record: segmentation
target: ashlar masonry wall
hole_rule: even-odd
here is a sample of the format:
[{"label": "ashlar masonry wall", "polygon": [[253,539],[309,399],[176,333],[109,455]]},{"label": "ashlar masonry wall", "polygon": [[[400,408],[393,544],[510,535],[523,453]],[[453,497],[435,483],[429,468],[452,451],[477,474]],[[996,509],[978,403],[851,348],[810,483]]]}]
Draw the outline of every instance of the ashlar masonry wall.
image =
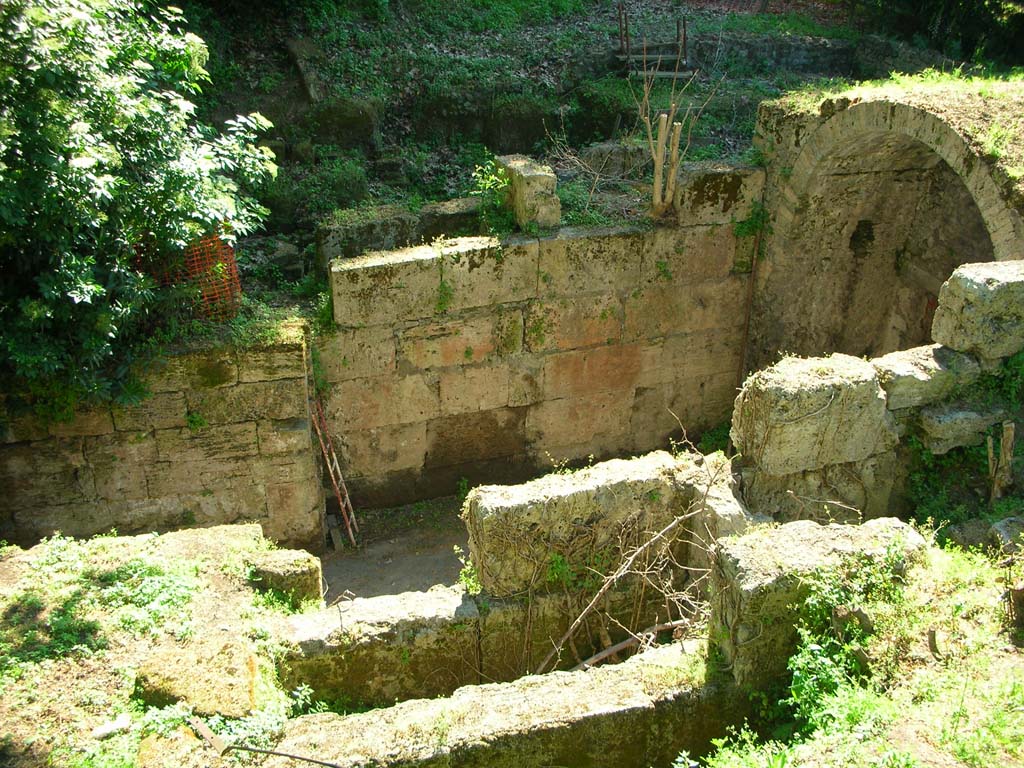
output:
[{"label": "ashlar masonry wall", "polygon": [[319,464],[311,442],[307,395],[306,343],[298,330],[293,340],[260,350],[216,349],[172,357],[148,374],[147,383],[153,394],[137,406],[80,412],[71,422],[46,425],[9,412],[0,422],[0,539],[27,544],[57,531],[83,537],[116,528],[121,534],[241,521],[260,521],[267,536],[287,545],[320,549],[323,545],[323,500]]},{"label": "ashlar masonry wall", "polygon": [[488,238],[465,238],[331,262],[331,279],[337,332],[319,343],[319,356],[331,388],[327,416],[357,505],[383,505],[454,492],[461,477],[472,483],[517,481],[557,462],[662,448],[679,428],[673,412],[688,430],[698,431],[728,419],[738,381],[748,280],[754,236],[736,237],[734,224],[747,218],[761,195],[764,174],[756,169],[704,169],[694,170],[682,187],[680,221],[650,229],[561,230],[545,236],[499,241]]}]

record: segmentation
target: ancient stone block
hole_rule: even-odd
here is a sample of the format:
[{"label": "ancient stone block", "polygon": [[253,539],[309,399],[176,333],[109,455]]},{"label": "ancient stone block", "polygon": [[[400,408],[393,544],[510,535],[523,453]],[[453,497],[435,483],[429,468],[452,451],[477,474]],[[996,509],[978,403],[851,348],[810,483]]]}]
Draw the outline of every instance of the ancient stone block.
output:
[{"label": "ancient stone block", "polygon": [[253,471],[253,460],[247,455],[200,459],[193,452],[190,456],[172,454],[172,460],[165,460],[148,462],[138,468],[145,475],[150,493],[155,498],[202,493],[210,494],[223,491],[232,481],[255,482]]},{"label": "ancient stone block", "polygon": [[650,152],[645,144],[637,143],[631,143],[621,140],[611,140],[590,145],[580,150],[580,158],[591,168],[606,177],[615,177],[628,176],[636,173],[643,169],[651,163]]},{"label": "ancient stone block", "polygon": [[686,510],[693,513],[693,517],[686,522],[684,530],[686,576],[697,583],[698,593],[706,596],[708,587],[707,576],[713,566],[715,549],[719,540],[744,534],[754,525],[767,522],[768,518],[748,509],[740,489],[740,479],[731,462],[720,453],[708,457],[693,453],[683,453],[677,457],[674,480],[677,491],[686,501]]},{"label": "ancient stone block", "polygon": [[319,225],[316,232],[317,265],[324,272],[334,259],[347,259],[359,256],[365,251],[384,251],[409,246],[415,239],[419,221],[418,217],[406,207],[398,205],[384,205],[367,208],[361,207],[349,210],[338,211]]},{"label": "ancient stone block", "polygon": [[238,382],[259,382],[283,379],[305,378],[304,344],[284,344],[263,349],[240,350],[237,356]]},{"label": "ancient stone block", "polygon": [[97,466],[116,464],[138,467],[157,460],[157,451],[156,442],[152,434],[147,431],[116,433],[85,438],[83,445],[84,456],[90,465]]},{"label": "ancient stone block", "polygon": [[151,395],[137,405],[122,407],[115,406],[112,410],[113,420],[116,430],[134,432],[187,426],[188,409],[184,394],[180,392],[164,392]]},{"label": "ancient stone block", "polygon": [[19,476],[42,475],[57,475],[72,472],[87,465],[84,453],[85,438],[64,438],[0,446],[0,477],[7,479]]},{"label": "ancient stone block", "polygon": [[211,429],[221,425],[269,419],[299,419],[308,417],[308,404],[305,378],[294,380],[281,380],[269,382],[243,383],[230,387],[192,391],[185,393],[189,413],[198,415]]},{"label": "ancient stone block", "polygon": [[805,359],[790,357],[749,377],[736,400],[731,429],[732,440],[741,454],[761,470],[772,475],[785,475],[835,464],[855,462],[892,448],[897,442],[895,426],[871,363],[850,356],[837,354],[826,358]]},{"label": "ancient stone block", "polygon": [[980,374],[980,367],[973,358],[937,344],[894,352],[870,361],[878,373],[879,381],[887,396],[887,407],[891,410],[917,407],[940,401],[957,389],[975,381]]},{"label": "ancient stone block", "polygon": [[617,296],[607,295],[583,302],[566,298],[532,302],[525,315],[526,343],[527,349],[532,352],[562,351],[615,343],[622,339],[622,307]]},{"label": "ancient stone block", "polygon": [[992,524],[988,532],[988,542],[999,551],[1004,554],[1014,554],[1020,552],[1024,546],[1024,517],[1010,517]]},{"label": "ancient stone block", "polygon": [[553,399],[568,396],[588,395],[599,392],[631,390],[639,378],[642,359],[642,348],[637,345],[614,345],[582,351],[572,351],[549,356],[544,359],[544,380],[546,397]]},{"label": "ancient stone block", "polygon": [[141,699],[151,706],[166,706],[182,700],[200,714],[240,718],[261,707],[272,686],[260,683],[260,676],[271,674],[266,663],[246,642],[235,639],[205,639],[184,645],[172,644],[153,649],[141,662],[136,678],[136,690]]},{"label": "ancient stone block", "polygon": [[16,413],[4,408],[4,402],[5,396],[0,395],[0,443],[10,444],[14,443],[43,440],[48,436],[47,425],[29,412]]},{"label": "ancient stone block", "polygon": [[739,687],[760,690],[785,676],[787,662],[797,645],[796,619],[797,608],[807,595],[806,577],[817,569],[839,565],[844,556],[863,555],[879,561],[896,546],[901,553],[903,562],[907,564],[923,553],[927,543],[912,527],[893,518],[879,518],[859,526],[833,525],[822,526],[810,521],[793,522],[777,528],[762,528],[736,539],[728,539],[718,544],[712,576],[712,613],[710,623],[710,638]]},{"label": "ancient stone block", "polygon": [[[645,764],[670,765],[684,749],[690,754],[705,754],[713,748],[709,740],[725,734],[727,725],[742,721],[749,704],[732,686],[706,683],[694,644],[675,644],[647,652],[620,664],[608,665],[582,672],[523,678],[510,684],[465,686],[446,699],[409,701],[381,710],[342,717],[332,714],[313,715],[289,720],[279,750],[301,754],[313,754],[342,768],[355,768],[366,764],[416,766],[494,766],[586,765],[592,768],[619,768],[638,764],[638,754]],[[286,758],[270,758],[266,768],[291,768]]]},{"label": "ancient stone block", "polygon": [[[183,494],[178,497],[180,512],[179,518],[189,525],[208,526],[241,521],[251,522],[257,521],[267,525],[267,495],[264,485],[237,479],[219,483],[218,490],[191,495]],[[307,542],[298,541],[294,542],[286,537],[281,537],[275,540],[285,545],[301,546]]]},{"label": "ancient stone block", "polygon": [[[281,454],[254,458],[247,460],[254,477],[261,478],[267,482],[292,483],[310,482],[315,484],[320,482],[319,475],[317,454],[303,453],[305,454]],[[314,450],[319,452],[319,443]]]},{"label": "ancient stone block", "polygon": [[330,279],[333,297],[334,319],[339,326],[350,328],[371,325],[390,325],[398,321],[427,318],[443,310],[446,292],[442,286],[441,259],[440,252],[428,245],[393,251],[368,253],[352,259],[336,260],[331,263]]},{"label": "ancient stone block", "polygon": [[655,339],[672,335],[742,327],[746,292],[746,276],[732,276],[725,279],[684,286],[676,286],[662,282],[651,284],[626,298],[624,338],[628,340]]},{"label": "ancient stone block", "polygon": [[564,633],[573,619],[566,615],[564,595],[537,594],[529,600],[496,600],[488,597],[488,610],[480,616],[480,638],[481,672],[484,679],[489,682],[513,680],[533,672]]},{"label": "ancient stone block", "polygon": [[20,508],[34,508],[58,503],[67,504],[87,501],[96,497],[93,469],[84,455],[84,437],[51,439],[41,441],[0,446],[0,487],[4,487],[6,504],[16,511]]},{"label": "ancient stone block", "polygon": [[766,174],[763,169],[719,164],[712,162],[684,163],[677,186],[675,204],[680,226],[716,224],[731,225],[748,217],[755,202],[760,202]]},{"label": "ancient stone block", "polygon": [[442,415],[454,414],[505,407],[509,401],[509,385],[510,373],[507,364],[506,365],[484,366],[462,367],[444,371],[440,375],[440,394]]},{"label": "ancient stone block", "polygon": [[146,499],[150,495],[145,474],[136,466],[117,464],[106,464],[101,466],[94,467],[92,471],[95,491],[99,498],[114,501],[129,499]]},{"label": "ancient stone block", "polygon": [[634,228],[623,227],[600,229],[583,229],[563,228],[549,237],[541,238],[539,242],[539,296],[544,297],[560,296],[574,298],[590,294],[630,293],[639,286],[644,237],[644,232]]},{"label": "ancient stone block", "polygon": [[1024,348],[1024,260],[960,265],[941,288],[932,327],[932,336],[935,341],[958,351],[986,358],[1008,357]]},{"label": "ancient stone block", "polygon": [[420,209],[417,235],[427,241],[431,241],[436,238],[464,234],[472,234],[479,231],[481,226],[480,217],[481,197],[473,196],[428,203]]},{"label": "ancient stone block", "polygon": [[281,681],[289,691],[303,683],[310,686],[318,698],[381,706],[390,705],[394,700],[446,695],[463,685],[477,683],[479,671],[477,640],[478,611],[472,600],[459,588],[436,587],[426,592],[353,599],[339,609],[294,616],[286,654],[281,665]]},{"label": "ancient stone block", "polygon": [[1006,410],[998,404],[974,404],[961,402],[932,405],[921,409],[919,420],[922,432],[922,442],[928,450],[937,455],[946,453],[953,448],[980,444],[988,428],[1008,417]]},{"label": "ancient stone block", "polygon": [[175,429],[159,430],[155,432],[158,454],[161,460],[178,462],[195,461],[201,462],[216,459],[227,459],[257,455],[258,449],[257,428],[255,423],[246,423],[221,425],[215,428],[206,428],[195,431],[187,429]]},{"label": "ancient stone block", "polygon": [[213,349],[205,352],[164,358],[153,361],[146,375],[146,384],[152,392],[179,392],[201,389],[234,386],[238,381],[237,364],[233,350],[223,349]]},{"label": "ancient stone block", "polygon": [[87,501],[75,501],[63,504],[54,504],[48,498],[38,506],[17,504],[14,508],[9,527],[0,532],[0,537],[12,542],[30,546],[43,537],[52,535],[57,532],[78,538],[84,538],[108,531],[115,526],[120,527],[119,509],[113,508],[109,501],[91,498]]},{"label": "ancient stone block", "polygon": [[535,239],[510,240],[503,242],[491,237],[466,237],[442,242],[440,247],[442,255],[442,278],[448,290],[446,311],[453,312],[476,307],[493,307],[500,304],[524,301],[535,296],[537,292],[538,243]]},{"label": "ancient stone block", "polygon": [[523,355],[510,359],[507,364],[509,369],[508,402],[509,407],[515,407],[537,403],[543,399],[543,383],[544,379],[543,362],[536,357]]},{"label": "ancient stone block", "polygon": [[630,417],[629,430],[630,443],[629,448],[635,452],[645,452],[668,445],[670,438],[679,431],[679,426],[670,412],[670,396],[673,386],[668,383],[659,383],[649,386],[638,386],[635,391]]},{"label": "ancient stone block", "polygon": [[621,444],[629,432],[632,409],[632,392],[608,391],[544,401],[530,407],[527,420],[527,434],[538,458],[544,459],[547,453],[556,454],[555,460],[586,458],[589,454],[602,455],[607,452],[595,446],[595,442],[609,443],[607,450],[613,450],[615,442]]},{"label": "ancient stone block", "polygon": [[[315,476],[299,482],[274,482],[277,478],[268,478],[265,487],[265,520],[261,521],[265,536],[275,542],[284,546],[307,549],[314,552],[323,552],[325,545],[326,531],[324,527],[325,492],[323,486]],[[257,516],[258,509],[248,515],[249,519]]]},{"label": "ancient stone block", "polygon": [[49,424],[48,431],[51,436],[58,437],[76,437],[107,434],[114,431],[114,424],[110,408],[101,407],[88,410],[77,411],[71,420],[66,422],[53,422]]},{"label": "ancient stone block", "polygon": [[641,285],[671,285],[678,286],[723,279],[729,276],[733,269],[735,258],[736,238],[729,226],[713,226],[683,227],[658,227],[647,233],[644,239],[641,269]]},{"label": "ancient stone block", "polygon": [[249,569],[249,580],[257,590],[262,592],[273,590],[289,597],[296,605],[307,600],[322,600],[324,596],[324,576],[319,558],[301,550],[283,549],[276,549],[255,553],[248,559]]},{"label": "ancient stone block", "polygon": [[893,514],[894,494],[898,478],[906,472],[899,463],[894,452],[889,451],[854,463],[831,465],[818,469],[779,477],[755,470],[745,473],[744,497],[751,510],[781,522],[800,520],[811,520],[821,523],[837,522],[852,523]]},{"label": "ancient stone block", "polygon": [[326,405],[326,416],[332,430],[364,429],[397,424],[408,424],[435,418],[440,414],[439,390],[436,376],[416,374],[407,376],[358,379],[341,382],[332,389]]},{"label": "ancient stone block", "polygon": [[519,310],[508,310],[414,326],[401,333],[398,343],[399,364],[404,370],[439,368],[506,357],[521,350],[523,341],[523,316]]},{"label": "ancient stone block", "polygon": [[269,455],[286,453],[306,453],[312,450],[315,439],[311,434],[311,429],[309,420],[305,418],[292,418],[290,419],[280,419],[264,420],[257,422],[257,432],[259,444],[259,451],[261,455]]},{"label": "ancient stone block", "polygon": [[546,228],[559,226],[561,218],[561,204],[556,192],[557,179],[551,168],[522,155],[510,155],[497,158],[497,162],[505,171],[508,177],[509,187],[508,192],[509,204],[513,211],[518,225],[523,229],[532,225]]},{"label": "ancient stone block", "polygon": [[[677,378],[692,378],[722,374],[732,374],[735,381],[741,363],[742,353],[742,328],[735,326],[729,328],[667,337],[664,342],[664,359],[671,366]],[[730,400],[735,398],[735,390],[733,390]]]},{"label": "ancient stone block", "polygon": [[395,331],[389,326],[372,327],[343,330],[317,338],[320,365],[328,381],[332,383],[351,379],[385,375],[394,372],[396,367],[396,350]]},{"label": "ancient stone block", "polygon": [[469,550],[485,590],[498,597],[518,595],[552,588],[547,575],[553,553],[558,553],[570,567],[583,567],[602,555],[613,563],[621,546],[648,531],[657,531],[673,518],[676,507],[675,487],[671,478],[675,463],[669,453],[657,452],[632,460],[614,460],[567,475],[554,474],[517,486],[482,486],[471,491],[462,512],[470,532]]},{"label": "ancient stone block", "polygon": [[336,444],[340,449],[340,457],[347,474],[363,476],[372,476],[407,468],[422,468],[427,447],[426,422],[385,426],[364,430],[345,430],[337,436]]},{"label": "ancient stone block", "polygon": [[523,453],[526,449],[526,429],[527,407],[517,408],[502,408],[451,415],[427,422],[427,449],[424,461],[424,467],[442,467]]}]

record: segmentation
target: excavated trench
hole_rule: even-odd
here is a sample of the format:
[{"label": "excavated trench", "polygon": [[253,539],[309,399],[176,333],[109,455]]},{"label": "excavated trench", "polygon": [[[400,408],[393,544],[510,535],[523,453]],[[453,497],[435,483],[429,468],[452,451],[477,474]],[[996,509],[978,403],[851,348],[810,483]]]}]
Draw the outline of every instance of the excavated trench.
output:
[{"label": "excavated trench", "polygon": [[[284,745],[300,754],[329,755],[339,765],[668,765],[682,749],[697,756],[747,714],[751,699],[741,687],[782,662],[791,639],[743,618],[744,604],[779,573],[718,596],[719,634],[708,638],[682,622],[707,612],[705,575],[722,578],[713,543],[765,521],[832,517],[839,509],[879,518],[899,508],[900,441],[911,431],[936,452],[971,441],[1003,416],[950,410],[945,399],[1007,353],[996,345],[968,337],[998,322],[999,336],[1014,336],[1018,317],[983,292],[1024,283],[1010,274],[963,279],[942,323],[940,289],[960,264],[1024,259],[1024,224],[992,167],[959,132],[927,109],[885,100],[823,104],[817,115],[762,104],[756,133],[767,168],[692,166],[684,173],[674,218],[657,226],[594,230],[565,229],[507,240],[470,238],[334,261],[330,277],[337,333],[317,341],[316,363],[331,386],[325,420],[360,508],[437,497],[462,485],[508,482],[474,489],[465,502],[422,503],[368,516],[363,549],[324,557],[327,608],[291,617],[281,636],[280,682],[362,714],[308,716],[289,722]],[[32,483],[73,476],[83,534],[108,527],[120,501],[104,498],[102,510],[88,493],[111,493],[160,516],[194,502],[202,523],[233,521],[262,508],[270,534],[283,541],[322,541],[322,506],[309,440],[305,341],[249,357],[231,352],[192,371],[183,363],[153,411],[101,415],[72,433],[5,437],[26,511],[47,508],[49,497]],[[686,600],[672,608],[647,576],[622,578],[587,612],[603,574],[685,514],[686,522],[644,567]],[[743,460],[658,451],[686,429],[695,435],[728,419],[736,402],[732,434]],[[628,659],[630,648],[596,668],[567,671],[634,633],[674,623],[687,640]],[[736,393],[743,374],[777,360],[780,350],[832,359],[784,361]],[[552,461],[594,463],[593,467],[515,485]],[[553,201],[553,175],[533,174],[531,183]],[[982,316],[975,326],[951,329],[965,306]],[[212,423],[198,434],[185,425],[194,410]],[[44,439],[56,445],[61,462],[39,459]],[[709,643],[727,663],[708,666]]]},{"label": "excavated trench", "polygon": [[[765,261],[749,275],[739,254],[750,246],[738,234],[725,249],[738,295],[753,296],[749,359],[760,364],[783,348],[803,355],[841,353],[830,360],[798,362],[796,376],[805,394],[792,395],[787,385],[748,396],[745,419],[732,424],[750,458],[726,466],[720,478],[695,486],[697,467],[706,473],[717,459],[652,454],[627,462],[600,464],[567,478],[554,475],[527,484],[474,490],[464,508],[470,541],[450,510],[425,526],[369,545],[362,556],[325,559],[330,595],[342,598],[326,615],[296,622],[295,648],[281,669],[286,684],[308,684],[325,696],[380,704],[440,696],[437,705],[413,700],[371,714],[382,730],[409,736],[392,751],[395,761],[420,765],[495,765],[495,752],[558,765],[667,765],[681,749],[698,755],[729,725],[741,721],[749,699],[733,686],[743,673],[756,676],[779,661],[756,660],[741,674],[739,661],[762,634],[715,609],[720,623],[739,622],[737,636],[711,641],[730,658],[730,674],[704,668],[705,638],[592,670],[523,677],[547,666],[551,648],[561,649],[555,664],[565,668],[643,627],[678,619],[630,582],[607,594],[601,630],[581,632],[571,650],[559,642],[585,600],[573,602],[567,582],[554,589],[559,567],[604,553],[615,539],[620,547],[639,529],[648,540],[668,519],[698,509],[669,558],[685,582],[710,567],[708,542],[742,531],[759,520],[805,518],[806,504],[772,507],[780,496],[831,499],[814,517],[844,509],[880,517],[899,507],[899,490],[883,476],[898,472],[900,435],[931,418],[930,408],[956,388],[944,378],[967,381],[978,364],[956,352],[929,345],[941,288],[959,265],[1022,255],[1005,232],[1021,229],[1017,211],[982,194],[992,187],[953,133],[929,114],[886,104],[842,105],[852,130],[836,130],[825,110],[794,130],[763,109],[758,138],[775,153],[763,181],[743,168],[695,172],[683,192],[678,226],[689,236],[722,227],[714,216],[765,207],[771,224],[758,235]],[[591,365],[594,351],[583,351],[578,365],[563,370],[546,358],[533,368],[544,388],[560,375],[585,381],[617,369]],[[659,260],[663,239],[626,234],[626,242],[640,246],[639,268],[669,275],[676,264]],[[660,302],[659,314],[681,310],[663,286],[618,287],[614,277],[611,294]],[[597,291],[573,276],[572,245],[561,246],[570,270],[547,272],[542,239],[537,270],[544,282]],[[555,317],[556,351],[598,342],[563,317]],[[291,730],[288,744],[302,746],[339,723],[326,716],[322,722],[306,720]],[[643,370],[626,384],[637,398],[660,384]],[[685,328],[686,342],[669,364],[685,369],[697,330]],[[450,551],[456,545],[470,552],[477,571],[469,575]],[[593,268],[605,268],[601,242],[582,250]],[[769,440],[772,408],[793,416]],[[712,417],[697,405],[683,416],[707,427]],[[908,397],[904,381],[943,382]],[[571,708],[552,711],[543,702],[562,694],[571,701]],[[562,741],[574,733],[592,744],[569,751]],[[544,351],[544,339],[531,344],[525,329],[523,352]],[[689,595],[699,614],[706,591],[699,586]],[[495,722],[481,726],[479,709],[495,708]],[[558,396],[590,394],[569,382]],[[468,596],[463,586],[480,582],[484,593]],[[629,303],[623,299],[623,328],[630,328]],[[382,586],[415,592],[385,596]],[[590,536],[583,551],[566,543]],[[607,337],[607,345],[645,340]],[[790,454],[769,465],[771,450]],[[656,400],[659,409],[675,402],[670,395]],[[815,450],[790,450],[786,440]],[[676,256],[689,249],[673,242]]]}]

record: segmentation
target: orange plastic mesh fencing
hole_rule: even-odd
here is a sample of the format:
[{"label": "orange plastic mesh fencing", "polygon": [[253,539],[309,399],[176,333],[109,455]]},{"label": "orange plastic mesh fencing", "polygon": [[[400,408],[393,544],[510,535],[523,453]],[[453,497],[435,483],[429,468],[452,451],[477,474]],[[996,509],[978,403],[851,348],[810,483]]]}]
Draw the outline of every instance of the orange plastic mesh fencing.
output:
[{"label": "orange plastic mesh fencing", "polygon": [[218,320],[226,320],[235,316],[240,305],[242,292],[234,250],[227,242],[217,235],[213,234],[195,241],[187,247],[184,257],[186,279],[199,290],[200,311],[207,317]]},{"label": "orange plastic mesh fencing", "polygon": [[240,305],[242,293],[234,249],[215,233],[195,241],[188,246],[181,257],[170,263],[155,259],[143,245],[136,246],[135,267],[154,278],[160,286],[191,285],[197,289],[197,308],[206,317],[217,320],[226,320],[235,316]]}]

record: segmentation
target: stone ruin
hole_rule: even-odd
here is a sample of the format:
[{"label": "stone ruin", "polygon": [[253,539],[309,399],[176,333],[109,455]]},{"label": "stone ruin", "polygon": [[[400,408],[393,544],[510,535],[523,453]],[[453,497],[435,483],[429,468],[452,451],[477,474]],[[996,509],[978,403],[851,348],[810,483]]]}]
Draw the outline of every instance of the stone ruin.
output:
[{"label": "stone ruin", "polygon": [[[358,504],[399,503],[451,491],[459,477],[477,483],[462,509],[481,593],[456,586],[349,600],[284,620],[272,632],[281,650],[274,669],[282,687],[379,707],[363,715],[308,715],[288,722],[280,748],[345,765],[666,764],[682,749],[698,754],[750,709],[748,692],[777,682],[795,645],[793,610],[805,575],[853,551],[871,556],[900,547],[911,567],[926,544],[902,521],[907,439],[912,436],[935,454],[978,442],[987,428],[1009,416],[1003,405],[961,403],[961,389],[1024,347],[1024,225],[997,174],[952,127],[916,103],[835,103],[816,116],[791,117],[768,105],[759,115],[758,139],[771,155],[767,168],[688,168],[671,225],[592,231],[566,229],[513,239],[461,238],[330,261],[336,334],[312,343],[302,332],[271,349],[197,351],[148,374],[155,396],[138,406],[81,413],[70,424],[44,425],[12,414],[2,430],[0,535],[27,544],[56,530],[86,537],[115,525],[125,532],[256,520],[275,541],[319,551],[324,545],[324,493],[309,422],[308,387],[314,370],[331,384],[326,417]],[[183,700],[200,709],[235,715],[254,709],[254,650],[243,643],[208,653],[236,671],[218,695],[238,704],[229,712],[182,682],[181,648],[164,649],[139,671],[138,688],[154,701]],[[267,586],[320,600],[322,575],[316,557],[281,550],[249,564]],[[513,203],[521,222],[546,226],[558,219],[551,179],[521,158],[509,158]],[[572,670],[636,633],[681,630],[704,614],[707,631],[615,664]],[[737,458],[658,450],[684,428],[701,432],[729,416]],[[535,479],[550,452],[568,460],[637,454]],[[921,225],[909,212],[967,210],[960,231],[945,214]],[[221,536],[260,536],[253,527],[209,528],[214,560]],[[325,263],[349,240],[337,233],[320,239]],[[770,354],[786,346],[810,357],[788,356],[764,368]],[[632,566],[605,584],[603,578],[623,561]],[[752,227],[760,211],[768,211],[771,227]],[[867,188],[843,179],[868,174]]]}]

